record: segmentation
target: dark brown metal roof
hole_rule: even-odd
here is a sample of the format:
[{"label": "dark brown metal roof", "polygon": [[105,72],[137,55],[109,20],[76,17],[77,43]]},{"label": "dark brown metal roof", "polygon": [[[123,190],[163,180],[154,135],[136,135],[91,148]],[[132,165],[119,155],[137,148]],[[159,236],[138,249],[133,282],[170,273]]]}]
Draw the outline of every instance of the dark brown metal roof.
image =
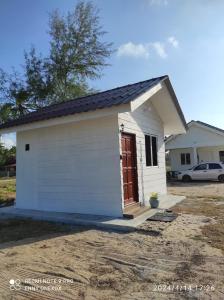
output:
[{"label": "dark brown metal roof", "polygon": [[[163,76],[161,77],[155,78],[148,80],[116,88],[95,94],[90,95],[83,97],[60,103],[49,106],[30,113],[26,115],[15,120],[12,120],[0,125],[0,129],[8,128],[12,127],[49,119],[54,118],[85,112],[92,111],[99,109],[107,108],[123,104],[127,104],[159,83],[167,79],[169,82],[168,76]],[[178,102],[174,104],[178,106],[178,112],[181,116],[183,122],[185,122],[183,115],[180,108]]]}]

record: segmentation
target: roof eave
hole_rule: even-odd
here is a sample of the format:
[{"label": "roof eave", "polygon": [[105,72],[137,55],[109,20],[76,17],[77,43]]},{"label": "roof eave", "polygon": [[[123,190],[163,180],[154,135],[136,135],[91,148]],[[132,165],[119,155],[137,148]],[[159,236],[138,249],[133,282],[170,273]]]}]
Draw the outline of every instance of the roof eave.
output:
[{"label": "roof eave", "polygon": [[172,98],[172,99],[177,111],[183,125],[186,131],[188,130],[188,126],[187,124],[183,113],[178,100],[174,90],[170,81],[169,77],[168,77],[164,79],[164,83],[165,83],[167,88],[169,91]]},{"label": "roof eave", "polygon": [[[168,134],[177,134],[186,133],[187,129],[188,129],[186,121],[182,111],[175,93],[168,76],[166,76],[158,82],[155,86],[151,88],[143,94],[138,97],[132,101],[131,102],[131,111],[134,111],[144,103],[149,100],[151,99],[152,103],[155,107],[158,106],[157,109],[157,113],[160,115],[161,119],[164,123],[164,129],[166,133],[166,128],[167,126],[167,131],[170,131],[169,126],[165,117],[164,114],[166,115],[166,112],[162,114],[161,110],[163,110],[165,104],[166,105],[170,105],[172,113],[171,114],[171,119],[175,119],[177,121],[172,121],[173,125],[172,124],[173,130]],[[168,98],[165,99],[168,101],[158,104],[162,98],[163,92],[161,95],[160,91],[165,87],[169,94]],[[175,114],[175,118],[173,118],[173,114]]]},{"label": "roof eave", "polygon": [[188,125],[190,127],[194,125],[195,125],[206,130],[219,135],[224,136],[224,131],[222,129],[216,128],[213,126],[209,124],[208,124],[198,121],[193,120],[189,122]]},{"label": "roof eave", "polygon": [[127,112],[131,111],[131,108],[130,103],[126,103],[128,104],[117,105],[107,108],[97,109],[97,110],[79,113],[56,117],[45,120],[36,121],[16,126],[17,125],[5,128],[0,128],[0,134],[5,134],[30,130],[47,127],[76,122],[105,117],[120,113]]}]

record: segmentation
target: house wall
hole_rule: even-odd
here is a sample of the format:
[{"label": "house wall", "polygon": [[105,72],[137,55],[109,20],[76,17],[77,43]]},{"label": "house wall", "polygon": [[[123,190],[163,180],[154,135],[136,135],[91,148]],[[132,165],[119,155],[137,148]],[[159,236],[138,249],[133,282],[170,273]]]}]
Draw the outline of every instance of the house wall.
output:
[{"label": "house wall", "polygon": [[199,158],[199,164],[200,162],[213,161],[220,161],[219,152],[220,151],[224,151],[224,143],[223,146],[215,147],[208,147],[198,148],[197,150]]},{"label": "house wall", "polygon": [[186,134],[177,135],[172,139],[170,141],[166,142],[166,150],[181,148],[197,147],[210,147],[223,146],[224,144],[224,136],[223,134],[219,134],[216,132],[206,128],[196,125],[191,125],[188,130]]},{"label": "house wall", "polygon": [[[216,131],[196,123],[192,123],[194,124],[190,124],[189,128],[186,134],[177,135],[169,141],[169,139],[166,143],[166,150],[169,150],[169,157],[172,171],[182,171],[190,168],[194,165],[193,152],[193,148],[196,148],[197,152],[198,162],[207,161],[219,161],[219,151],[224,151],[224,136],[221,132],[220,134]],[[181,165],[181,161],[180,156],[181,153],[191,153],[191,165]]]},{"label": "house wall", "polygon": [[[118,119],[116,115],[97,119],[36,129],[17,133],[17,188],[16,207],[20,208],[53,211],[82,213],[115,216],[122,216],[120,173],[119,141],[118,134]],[[25,144],[30,144],[30,151],[25,151]]]},{"label": "house wall", "polygon": [[[188,169],[194,166],[193,157],[193,148],[183,148],[181,149],[175,149],[169,150],[169,158],[172,172],[173,171],[183,171]],[[213,147],[203,147],[197,148],[197,151],[198,163],[205,162],[209,162],[216,161],[216,162],[220,161],[219,152],[220,151],[224,151],[224,144],[223,146]],[[190,153],[191,159],[191,164],[189,165],[181,165],[181,153]]]},{"label": "house wall", "polygon": [[[139,201],[145,205],[149,205],[149,197],[152,192],[157,192],[160,194],[166,194],[167,191],[166,186],[165,153],[164,138],[164,128],[162,123],[155,109],[152,104],[148,101],[142,105],[133,112],[129,113],[122,113],[118,115],[119,127],[124,123],[124,132],[129,133],[134,133],[136,136],[137,160],[138,182]],[[148,167],[146,166],[145,151],[145,134],[154,135],[158,137],[158,166],[152,166]],[[122,160],[121,162],[121,179],[122,177]],[[120,145],[120,153],[122,153],[121,144]],[[124,205],[124,201],[122,201],[123,207]],[[123,190],[122,193],[123,196]]]},{"label": "house wall", "polygon": [[[174,149],[169,151],[169,157],[171,169],[173,171],[183,171],[188,169],[192,167],[193,167],[194,163],[193,158],[193,148],[183,148],[181,149]],[[190,153],[191,160],[191,164],[189,165],[181,165],[181,153]]]}]

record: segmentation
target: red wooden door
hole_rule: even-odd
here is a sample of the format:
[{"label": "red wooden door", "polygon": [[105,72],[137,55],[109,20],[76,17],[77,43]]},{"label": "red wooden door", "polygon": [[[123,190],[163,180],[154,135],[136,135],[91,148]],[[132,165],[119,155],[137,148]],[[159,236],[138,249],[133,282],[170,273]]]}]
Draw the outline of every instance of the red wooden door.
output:
[{"label": "red wooden door", "polygon": [[138,190],[137,169],[136,148],[136,146],[135,135],[130,134],[122,133],[122,158],[123,180],[124,203],[126,205],[136,202],[138,202]]}]

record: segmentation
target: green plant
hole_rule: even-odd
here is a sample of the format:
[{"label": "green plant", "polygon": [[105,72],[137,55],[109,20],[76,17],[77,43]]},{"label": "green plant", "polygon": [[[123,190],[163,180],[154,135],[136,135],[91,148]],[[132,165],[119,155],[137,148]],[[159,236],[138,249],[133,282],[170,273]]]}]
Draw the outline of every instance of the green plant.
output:
[{"label": "green plant", "polygon": [[151,196],[150,199],[158,199],[158,193],[157,192],[153,192],[152,194],[151,192]]}]

